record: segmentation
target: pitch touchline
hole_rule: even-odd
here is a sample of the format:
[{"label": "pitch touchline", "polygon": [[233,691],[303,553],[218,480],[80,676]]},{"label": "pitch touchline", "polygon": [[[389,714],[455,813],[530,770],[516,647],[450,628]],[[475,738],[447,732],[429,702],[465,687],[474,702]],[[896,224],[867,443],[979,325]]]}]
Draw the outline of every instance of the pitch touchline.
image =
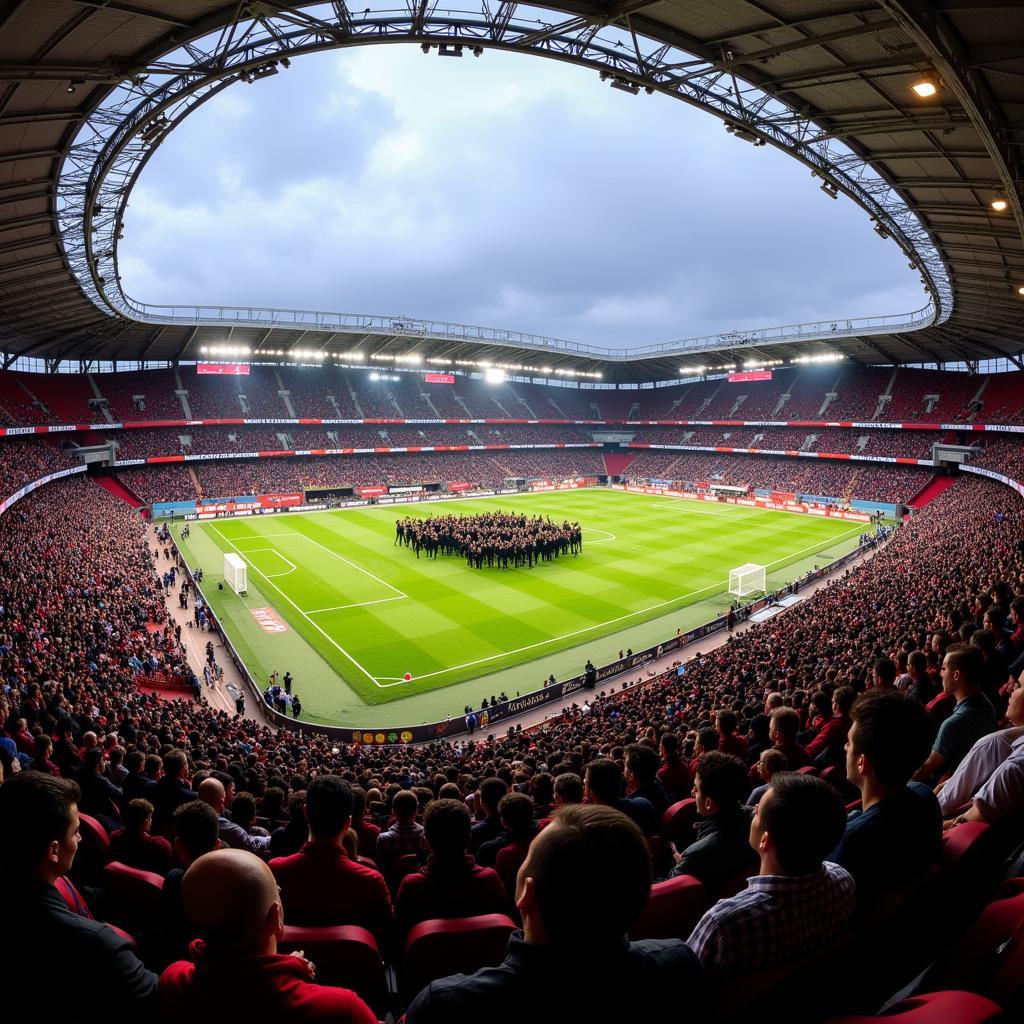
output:
[{"label": "pitch touchline", "polygon": [[377,576],[372,571],[368,570],[344,556],[299,531],[295,531],[294,535],[306,540],[361,572],[369,576],[401,597],[407,596],[403,591]]},{"label": "pitch touchline", "polygon": [[[645,613],[718,588],[722,584],[717,584],[698,590],[689,592],[630,613],[559,636],[469,662],[428,673],[416,674],[415,679],[420,680],[478,665],[564,640]],[[767,568],[815,549],[819,549],[841,541],[863,531],[859,525],[856,529],[831,539],[788,554],[766,564]],[[391,682],[382,683],[376,680],[378,686],[387,687],[403,684],[404,680],[394,677],[377,677]]]},{"label": "pitch touchline", "polygon": [[[370,673],[326,632],[320,627],[315,622],[306,612],[302,611],[288,595],[254,565],[252,567],[256,573],[264,578],[279,594],[341,653],[377,686],[381,685],[374,676]],[[231,547],[244,558],[244,553],[228,538],[223,534],[215,524],[210,522],[209,526]]]}]

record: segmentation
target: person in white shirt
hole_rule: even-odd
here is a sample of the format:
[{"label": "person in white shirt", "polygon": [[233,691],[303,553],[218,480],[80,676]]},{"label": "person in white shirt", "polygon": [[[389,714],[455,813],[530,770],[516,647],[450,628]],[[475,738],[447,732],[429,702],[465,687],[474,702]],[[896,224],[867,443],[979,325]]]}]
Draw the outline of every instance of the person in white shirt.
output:
[{"label": "person in white shirt", "polygon": [[1024,806],[1024,674],[1022,672],[1009,699],[1007,715],[1012,727],[981,737],[973,746],[950,779],[936,790],[946,829],[965,821],[982,821],[993,824],[1021,811]]}]

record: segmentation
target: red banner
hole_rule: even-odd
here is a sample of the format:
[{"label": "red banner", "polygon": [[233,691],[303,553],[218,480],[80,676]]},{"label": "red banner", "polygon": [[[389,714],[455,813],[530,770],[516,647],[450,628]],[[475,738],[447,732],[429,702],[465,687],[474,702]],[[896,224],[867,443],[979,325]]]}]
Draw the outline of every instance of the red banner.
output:
[{"label": "red banner", "polygon": [[304,494],[298,493],[293,493],[261,495],[257,498],[257,504],[262,508],[288,507],[300,505],[304,503]]},{"label": "red banner", "polygon": [[769,380],[773,379],[773,371],[769,370],[756,370],[752,371],[733,372],[728,375],[728,382],[732,383]]},{"label": "red banner", "polygon": [[775,502],[790,502],[795,500],[796,496],[794,492],[787,492],[773,491],[771,494],[770,499]]},{"label": "red banner", "polygon": [[197,374],[202,375],[249,375],[250,371],[250,364],[238,363],[203,363],[197,363]]},{"label": "red banner", "polygon": [[424,377],[425,383],[438,384],[455,384],[455,376],[451,374],[435,373],[427,372]]},{"label": "red banner", "polygon": [[471,490],[474,486],[471,482],[463,481],[457,481],[447,483],[447,489],[454,492]]},{"label": "red banner", "polygon": [[385,486],[368,486],[355,489],[360,497],[373,497],[386,495],[389,489]]}]

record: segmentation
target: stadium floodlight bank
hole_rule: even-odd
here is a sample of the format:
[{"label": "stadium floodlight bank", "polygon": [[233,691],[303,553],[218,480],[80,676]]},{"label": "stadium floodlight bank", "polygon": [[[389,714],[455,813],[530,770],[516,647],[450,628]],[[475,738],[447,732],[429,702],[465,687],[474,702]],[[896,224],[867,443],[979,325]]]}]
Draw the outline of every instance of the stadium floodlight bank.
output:
[{"label": "stadium floodlight bank", "polygon": [[247,565],[237,554],[227,552],[224,556],[224,576],[225,580],[234,592],[239,595],[245,595],[247,591]]},{"label": "stadium floodlight bank", "polygon": [[766,570],[764,566],[752,563],[748,563],[730,571],[728,593],[740,597],[744,597],[754,594],[766,593]]}]

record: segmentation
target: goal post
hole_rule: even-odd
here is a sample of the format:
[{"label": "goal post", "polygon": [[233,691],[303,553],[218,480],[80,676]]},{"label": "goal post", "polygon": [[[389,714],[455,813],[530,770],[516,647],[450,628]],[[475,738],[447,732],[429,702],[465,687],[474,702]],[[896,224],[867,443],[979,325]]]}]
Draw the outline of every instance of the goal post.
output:
[{"label": "goal post", "polygon": [[765,566],[752,563],[747,563],[730,571],[729,578],[728,593],[741,598],[753,594],[766,593],[766,571]]},{"label": "goal post", "polygon": [[247,591],[247,565],[237,554],[228,553],[224,554],[224,578],[232,590],[239,595],[244,595]]}]

